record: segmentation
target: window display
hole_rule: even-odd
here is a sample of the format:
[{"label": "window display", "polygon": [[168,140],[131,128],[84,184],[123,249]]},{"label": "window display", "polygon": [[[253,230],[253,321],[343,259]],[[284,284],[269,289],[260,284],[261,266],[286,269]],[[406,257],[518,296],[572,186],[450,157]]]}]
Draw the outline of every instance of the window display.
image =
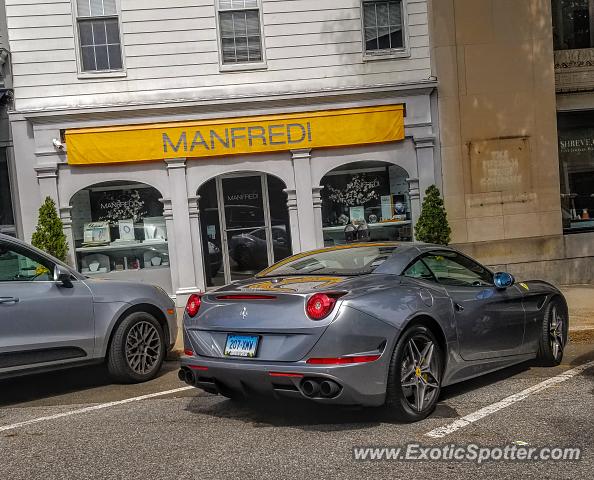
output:
[{"label": "window display", "polygon": [[85,275],[112,278],[132,279],[160,285],[170,292],[171,288],[167,234],[160,193],[154,188],[144,184],[124,182],[112,182],[93,186],[76,193],[72,200],[72,224],[78,270]]},{"label": "window display", "polygon": [[412,232],[407,178],[407,174],[401,167],[381,162],[359,162],[339,167],[326,175],[322,180],[322,211],[324,239],[326,246],[360,240],[385,241],[395,240],[404,241],[412,240]]},{"label": "window display", "polygon": [[563,220],[563,227],[566,232],[594,231],[594,124],[592,112],[576,112],[572,113],[560,113],[558,119],[561,201]]},{"label": "window display", "polygon": [[590,48],[594,45],[593,37],[594,29],[591,24],[594,19],[591,0],[557,0],[552,2],[553,34],[555,50],[581,49]]}]

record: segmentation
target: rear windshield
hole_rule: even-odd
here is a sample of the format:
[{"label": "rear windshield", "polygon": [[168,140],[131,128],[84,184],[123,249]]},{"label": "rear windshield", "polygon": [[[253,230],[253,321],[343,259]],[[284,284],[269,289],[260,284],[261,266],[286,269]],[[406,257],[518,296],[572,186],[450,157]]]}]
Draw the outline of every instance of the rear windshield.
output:
[{"label": "rear windshield", "polygon": [[289,276],[313,274],[320,275],[358,275],[371,273],[388,258],[392,255],[397,247],[396,245],[376,245],[372,246],[361,246],[339,247],[332,249],[311,252],[290,257],[266,269],[256,276],[258,277]]}]

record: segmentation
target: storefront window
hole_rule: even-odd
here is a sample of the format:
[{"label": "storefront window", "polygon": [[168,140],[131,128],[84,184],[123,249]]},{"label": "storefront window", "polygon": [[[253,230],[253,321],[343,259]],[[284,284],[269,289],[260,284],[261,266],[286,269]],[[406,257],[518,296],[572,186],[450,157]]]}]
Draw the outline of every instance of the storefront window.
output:
[{"label": "storefront window", "polygon": [[270,265],[292,254],[289,220],[285,184],[276,177],[258,173],[246,173],[239,175],[230,175],[210,180],[199,189],[202,238],[206,282],[207,286],[216,286],[251,276]]},{"label": "storefront window", "polygon": [[577,112],[575,113],[562,113],[558,116],[561,199],[564,231],[569,232],[594,231],[594,112]]},{"label": "storefront window", "polygon": [[78,270],[85,275],[92,277],[126,279],[159,285],[171,294],[171,282],[167,230],[163,214],[163,207],[159,191],[145,184],[125,182],[110,182],[95,185],[78,192],[72,197],[72,224]]},{"label": "storefront window", "polygon": [[324,241],[327,246],[346,243],[359,240],[380,241],[411,241],[412,237],[410,200],[408,192],[407,173],[400,167],[382,162],[358,162],[339,167],[326,175],[322,180],[322,210]]},{"label": "storefront window", "polygon": [[594,30],[593,26],[594,14],[592,10],[592,4],[590,0],[552,0],[554,46],[555,50],[560,50],[590,48],[594,45]]},{"label": "storefront window", "polygon": [[15,235],[14,224],[14,219],[12,205],[11,191],[8,166],[6,152],[6,148],[0,148],[0,233]]}]

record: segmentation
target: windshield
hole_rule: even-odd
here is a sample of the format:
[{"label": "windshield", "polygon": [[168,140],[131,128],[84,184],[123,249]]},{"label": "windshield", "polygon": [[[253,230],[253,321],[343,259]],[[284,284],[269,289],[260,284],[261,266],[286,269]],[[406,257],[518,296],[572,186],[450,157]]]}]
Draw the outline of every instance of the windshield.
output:
[{"label": "windshield", "polygon": [[333,249],[321,250],[292,256],[266,269],[257,275],[259,277],[288,276],[314,274],[319,275],[358,275],[371,273],[388,258],[393,254],[397,246],[390,244],[380,244],[376,245],[354,246],[337,247]]}]

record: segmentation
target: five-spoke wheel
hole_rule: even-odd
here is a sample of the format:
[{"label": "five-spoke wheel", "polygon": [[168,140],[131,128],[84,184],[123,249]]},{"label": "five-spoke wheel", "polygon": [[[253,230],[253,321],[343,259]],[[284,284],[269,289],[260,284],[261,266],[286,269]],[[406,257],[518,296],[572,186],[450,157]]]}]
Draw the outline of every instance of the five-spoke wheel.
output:
[{"label": "five-spoke wheel", "polygon": [[560,364],[567,341],[568,333],[568,318],[566,306],[558,299],[554,299],[544,308],[544,313],[539,345],[538,362],[546,366],[554,366]]},{"label": "five-spoke wheel", "polygon": [[417,325],[410,328],[402,335],[397,344],[391,360],[387,391],[386,406],[394,410],[394,413],[404,421],[418,421],[429,415],[434,409],[439,396],[443,366],[443,359],[439,344],[431,331],[423,326]]}]

